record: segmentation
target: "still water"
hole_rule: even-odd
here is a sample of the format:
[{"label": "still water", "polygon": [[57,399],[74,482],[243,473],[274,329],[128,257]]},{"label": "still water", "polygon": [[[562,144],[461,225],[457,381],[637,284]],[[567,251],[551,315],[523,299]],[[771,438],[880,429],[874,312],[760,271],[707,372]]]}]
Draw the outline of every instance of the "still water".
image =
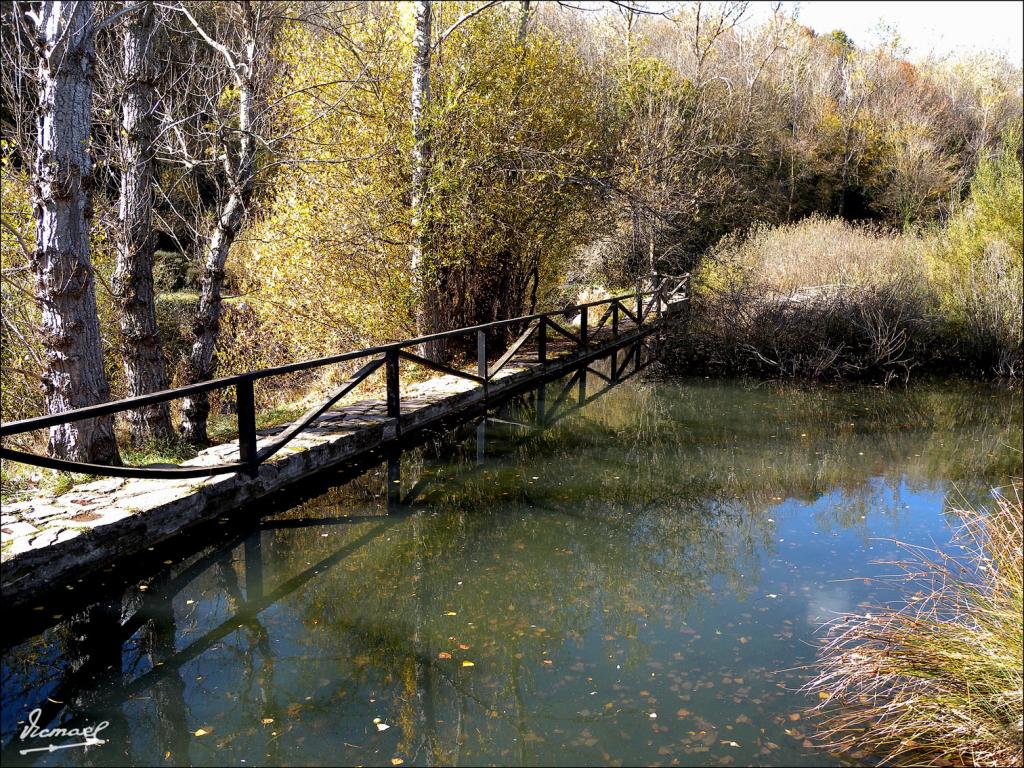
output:
[{"label": "still water", "polygon": [[[144,576],[97,603],[51,619],[46,630],[8,647],[3,656],[3,755],[5,764],[329,765],[496,764],[807,765],[857,763],[866,757],[830,755],[812,745],[813,702],[799,690],[815,657],[820,622],[894,598],[892,587],[876,581],[899,551],[894,541],[949,546],[955,498],[987,505],[990,487],[1021,475],[1022,407],[1016,395],[976,385],[919,386],[908,390],[798,388],[778,385],[664,380],[641,374],[573,411],[580,385],[555,382],[492,413],[486,425],[469,424],[343,482],[341,476],[245,512],[246,523],[226,519],[190,551],[154,562]],[[75,741],[17,738],[29,711],[43,708],[41,724],[78,726],[108,721],[102,746],[20,756],[20,748]],[[587,397],[606,384],[591,374]],[[536,429],[539,409],[551,426]]]}]

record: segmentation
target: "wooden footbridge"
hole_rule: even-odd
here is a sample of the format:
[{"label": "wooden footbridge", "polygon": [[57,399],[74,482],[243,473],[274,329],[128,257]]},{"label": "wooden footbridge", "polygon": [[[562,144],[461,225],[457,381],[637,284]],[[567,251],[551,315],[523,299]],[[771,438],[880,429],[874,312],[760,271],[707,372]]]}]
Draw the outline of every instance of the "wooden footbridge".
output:
[{"label": "wooden footbridge", "polygon": [[[112,558],[137,552],[186,528],[291,485],[319,471],[391,447],[400,447],[414,432],[443,421],[464,418],[544,381],[561,377],[624,346],[637,344],[689,307],[689,276],[653,276],[638,282],[635,292],[541,313],[391,343],[309,361],[299,362],[61,413],[0,425],[0,438],[9,439],[72,421],[115,415],[136,408],[222,390],[234,390],[238,439],[202,451],[196,458],[175,466],[108,466],[61,460],[2,445],[2,459],[58,470],[90,474],[107,478],[78,485],[62,496],[5,504],[1,517],[4,597],[35,594],[43,584],[101,566]],[[258,432],[255,382],[336,365],[358,368],[331,394],[290,425]],[[475,338],[476,366],[465,369],[425,358],[417,352],[426,342]],[[338,404],[375,374],[383,373],[386,397]],[[417,365],[442,374],[422,383],[403,385],[402,374]],[[516,339],[504,349],[495,349],[499,337]],[[620,378],[613,360],[609,381]]]},{"label": "wooden footbridge", "polygon": [[[84,687],[101,691],[90,706],[115,711],[135,699],[150,697],[159,686],[173,680],[188,663],[222,643],[239,629],[258,634],[267,632],[264,613],[316,580],[392,534],[397,524],[428,502],[431,491],[449,492],[453,484],[467,483],[487,468],[487,437],[499,444],[499,454],[527,447],[541,432],[583,408],[649,366],[656,358],[642,335],[555,381],[542,381],[504,400],[477,423],[475,430],[476,463],[461,467],[454,479],[446,470],[450,453],[473,447],[455,442],[436,445],[403,476],[400,451],[389,451],[379,474],[387,489],[380,501],[345,509],[344,515],[311,514],[293,507],[295,498],[276,500],[260,511],[266,516],[235,527],[220,527],[199,544],[143,559],[91,588],[48,599],[46,613],[26,607],[8,613],[14,628],[3,636],[3,648],[9,648],[53,625],[53,613],[76,617],[63,650],[80,662],[60,669],[40,706],[39,727],[52,727]],[[313,527],[326,530],[355,529],[339,536],[341,543],[287,578],[267,576],[267,542],[277,530]],[[443,659],[423,648],[418,637],[388,630],[355,616],[333,626],[358,643],[368,643],[431,666],[447,681]],[[183,629],[187,642],[130,642],[140,632],[148,638],[174,638],[183,630],[170,604],[193,594],[200,582],[208,600],[213,590],[232,608],[229,615],[196,637]],[[19,764],[17,739],[12,739],[0,749],[3,764]],[[341,476],[352,477],[366,468],[356,463]],[[184,721],[175,724],[180,735],[192,733]],[[112,656],[124,650],[125,663],[111,663]],[[131,654],[148,654],[151,664],[141,663]],[[168,718],[185,711],[170,706],[164,714]],[[219,578],[203,582],[203,575],[215,569]],[[333,475],[318,487],[341,479]],[[146,591],[138,590],[140,580],[146,584]]]}]

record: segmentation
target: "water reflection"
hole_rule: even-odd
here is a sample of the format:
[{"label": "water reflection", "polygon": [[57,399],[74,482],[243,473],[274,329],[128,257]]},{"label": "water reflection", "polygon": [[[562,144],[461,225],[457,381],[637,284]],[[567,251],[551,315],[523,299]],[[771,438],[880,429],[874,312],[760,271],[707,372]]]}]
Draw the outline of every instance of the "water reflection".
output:
[{"label": "water reflection", "polygon": [[[638,378],[601,393],[646,362],[633,351],[595,364],[594,371],[525,394],[454,435],[433,439],[415,451],[386,459],[360,476],[244,527],[221,532],[222,542],[163,566],[112,600],[89,606],[7,651],[3,663],[3,762],[45,764],[483,764],[819,764],[837,760],[810,747],[799,684],[813,653],[813,627],[833,615],[885,597],[864,579],[893,546],[886,539],[948,541],[944,494],[951,486],[982,502],[988,485],[1020,473],[1021,405],[1014,397],[979,386],[931,387],[904,392],[821,390]],[[102,748],[21,756],[18,724],[34,706],[53,724],[110,721]]]}]

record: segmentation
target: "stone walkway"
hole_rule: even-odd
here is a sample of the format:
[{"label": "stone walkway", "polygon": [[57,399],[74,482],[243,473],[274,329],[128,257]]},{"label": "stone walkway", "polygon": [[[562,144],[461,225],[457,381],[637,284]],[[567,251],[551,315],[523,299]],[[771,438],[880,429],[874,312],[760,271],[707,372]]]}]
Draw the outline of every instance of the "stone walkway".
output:
[{"label": "stone walkway", "polygon": [[[238,473],[178,480],[107,478],[78,485],[59,496],[39,498],[4,505],[0,522],[2,568],[0,578],[5,601],[19,603],[59,582],[99,567],[117,557],[134,554],[189,527],[276,491],[326,468],[353,459],[396,438],[394,419],[388,417],[383,399],[363,400],[328,412],[260,467],[256,477]],[[639,329],[623,321],[617,341],[605,326],[583,351],[566,339],[549,336],[547,365],[541,370],[534,348],[526,347],[488,384],[488,392],[471,380],[445,375],[405,388],[401,400],[401,431],[406,433],[465,411],[541,378],[557,375],[651,332],[654,323]],[[237,441],[207,449],[181,466],[206,466],[238,461]],[[268,445],[287,425],[259,432],[258,447]]]}]

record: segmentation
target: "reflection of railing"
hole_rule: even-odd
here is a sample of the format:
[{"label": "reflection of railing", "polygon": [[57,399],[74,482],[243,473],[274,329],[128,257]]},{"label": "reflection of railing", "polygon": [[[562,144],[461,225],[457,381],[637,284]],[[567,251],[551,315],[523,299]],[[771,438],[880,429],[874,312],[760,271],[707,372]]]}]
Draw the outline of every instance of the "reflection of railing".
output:
[{"label": "reflection of railing", "polygon": [[[239,461],[211,466],[143,467],[112,466],[57,459],[0,446],[0,458],[53,469],[99,475],[142,478],[192,478],[239,472],[255,473],[257,468],[317,421],[326,411],[382,367],[385,371],[387,416],[398,422],[401,416],[400,364],[402,360],[476,383],[484,388],[536,334],[536,357],[542,366],[548,362],[548,331],[569,339],[582,351],[592,345],[596,335],[610,320],[612,341],[619,337],[620,321],[628,318],[636,328],[660,318],[669,306],[687,297],[690,276],[650,276],[638,280],[636,292],[569,306],[562,310],[535,314],[437,333],[313,360],[292,363],[145,395],[0,425],[0,438],[87,419],[109,416],[138,408],[229,388],[235,389]],[[273,443],[258,449],[254,384],[257,380],[370,358],[335,391],[283,431]],[[431,342],[476,335],[477,367],[473,373],[420,356],[409,349]],[[488,364],[488,333],[523,325],[527,327],[492,364]],[[573,321],[578,316],[578,330],[572,331],[559,321]],[[591,311],[604,308],[595,324],[590,324]]]},{"label": "reflection of railing", "polygon": [[[236,532],[178,572],[149,582],[149,588],[129,616],[122,617],[119,609],[116,627],[104,626],[102,632],[84,634],[85,640],[120,647],[161,614],[160,605],[168,605],[205,571],[220,562],[230,562],[229,554],[237,547],[243,546],[245,588],[235,611],[206,632],[161,659],[159,663],[126,684],[105,688],[100,702],[114,708],[127,699],[142,694],[241,627],[252,625],[260,614],[393,528],[437,479],[423,473],[403,498],[401,491],[401,458],[397,451],[387,458],[386,487],[386,514],[372,514],[261,520],[247,529]],[[487,424],[497,424],[524,430],[506,450],[517,450],[549,427],[576,412],[644,370],[654,359],[653,353],[644,358],[645,341],[643,337],[608,353],[608,374],[586,362],[553,388],[558,394],[546,405],[549,382],[545,382],[505,403],[506,418],[483,415],[477,430],[477,457],[480,462]],[[333,552],[299,572],[277,583],[264,581],[263,531],[373,523],[378,524],[360,531]],[[41,705],[40,725],[46,726],[61,714],[65,702],[75,697],[79,687],[94,685],[89,665],[70,669]],[[11,645],[49,625],[44,616],[30,610],[25,622],[17,622],[18,632],[4,638]],[[606,385],[589,391],[586,377],[593,376]],[[484,466],[479,464],[464,471],[464,478],[477,476]],[[79,604],[65,604],[65,611],[79,613]],[[521,414],[506,413],[517,408]],[[2,747],[11,750],[12,741]]]}]

